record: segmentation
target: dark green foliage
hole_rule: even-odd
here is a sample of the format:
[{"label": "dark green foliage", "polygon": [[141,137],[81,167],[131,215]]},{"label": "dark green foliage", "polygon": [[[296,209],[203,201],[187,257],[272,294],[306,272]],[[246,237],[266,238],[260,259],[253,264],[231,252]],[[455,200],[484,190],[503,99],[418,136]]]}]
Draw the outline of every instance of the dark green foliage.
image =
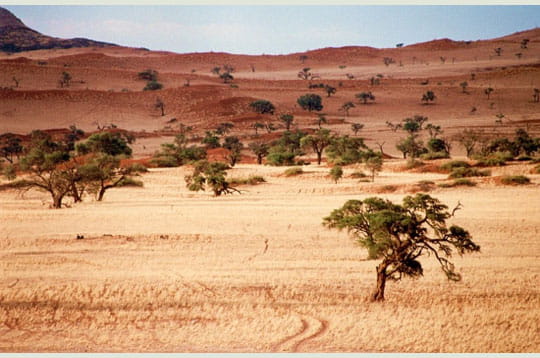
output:
[{"label": "dark green foliage", "polygon": [[275,108],[273,104],[269,101],[265,100],[258,100],[251,103],[250,102],[250,106],[254,112],[261,114],[274,114]]},{"label": "dark green foliage", "polygon": [[328,158],[328,161],[337,165],[347,165],[355,163],[360,163],[363,159],[363,155],[364,151],[367,147],[362,138],[353,138],[346,135],[339,137],[335,137],[326,149],[326,154]]},{"label": "dark green foliage", "polygon": [[371,179],[373,183],[376,175],[376,174],[382,170],[383,161],[381,153],[376,153],[371,150],[368,150],[364,155],[364,160],[366,168],[370,171],[371,175]]},{"label": "dark green foliage", "polygon": [[298,98],[297,101],[301,108],[310,112],[313,111],[321,111],[323,108],[322,102],[322,98],[318,95],[314,94],[307,94]]},{"label": "dark green foliage", "polygon": [[158,76],[158,72],[154,70],[150,69],[148,69],[138,73],[138,78],[142,80],[151,81],[157,81]]},{"label": "dark green foliage", "polygon": [[425,92],[422,97],[422,102],[424,102],[424,104],[428,104],[429,102],[433,102],[436,98],[436,97],[433,91],[429,90]]},{"label": "dark green foliage", "polygon": [[143,89],[143,91],[152,91],[159,90],[163,88],[163,85],[160,83],[156,81],[149,81]]},{"label": "dark green foliage", "polygon": [[349,101],[347,102],[346,102],[341,106],[340,110],[345,111],[347,116],[349,116],[349,113],[350,109],[354,108],[355,106],[353,102]]},{"label": "dark green foliage", "polygon": [[230,83],[234,78],[230,72],[225,72],[219,75],[219,76],[223,81],[225,83]]},{"label": "dark green foliage", "polygon": [[215,131],[216,134],[220,136],[224,135],[228,133],[234,128],[234,124],[230,122],[224,122],[219,124]]},{"label": "dark green foliage", "polygon": [[294,116],[291,114],[282,114],[279,118],[284,124],[287,131],[289,131],[292,124],[293,124],[294,120]]},{"label": "dark green foliage", "polygon": [[513,176],[503,176],[501,179],[501,183],[505,184],[506,185],[522,185],[529,184],[531,180],[527,177],[522,175],[515,175]]},{"label": "dark green foliage", "polygon": [[272,143],[267,158],[267,163],[270,165],[279,166],[294,165],[296,156],[303,155],[301,144],[302,138],[306,136],[306,133],[298,130],[294,131],[285,131],[279,139]]},{"label": "dark green foliage", "polygon": [[285,148],[281,146],[272,146],[269,150],[267,157],[267,164],[274,166],[289,166],[295,164],[295,159],[296,155]]},{"label": "dark green foliage", "polygon": [[443,204],[438,200],[426,194],[404,197],[402,205],[393,204],[390,200],[373,197],[362,200],[350,200],[345,203],[342,208],[334,210],[329,216],[324,218],[323,225],[340,230],[345,229],[355,238],[360,245],[367,249],[369,259],[381,259],[380,263],[377,267],[377,286],[371,297],[374,301],[383,301],[386,279],[399,280],[406,276],[415,278],[423,275],[422,264],[417,260],[424,254],[435,258],[450,281],[458,281],[462,278],[449,259],[454,251],[461,255],[465,253],[480,251],[480,247],[473,242],[469,233],[464,229],[458,226],[447,227],[446,222],[453,216],[455,209],[450,213],[447,206]]},{"label": "dark green foliage", "polygon": [[330,169],[330,173],[329,173],[331,177],[337,185],[338,180],[342,178],[343,174],[343,170],[341,166],[337,165]]},{"label": "dark green foliage", "polygon": [[428,160],[434,160],[441,159],[445,159],[450,157],[449,153],[445,151],[442,151],[438,152],[431,152],[425,153],[420,155],[421,159]]},{"label": "dark green foliage", "polygon": [[369,92],[362,92],[355,95],[355,97],[362,101],[363,104],[367,104],[368,99],[369,100],[373,101],[375,100],[375,96],[373,95],[371,91],[367,91]]},{"label": "dark green foliage", "polygon": [[460,178],[455,180],[451,183],[442,183],[438,185],[439,187],[444,188],[450,188],[460,186],[467,186],[469,187],[476,186],[476,183],[468,179],[464,178]]},{"label": "dark green foliage", "polygon": [[335,94],[337,90],[336,89],[336,88],[329,85],[325,85],[324,87],[324,91],[327,93],[327,97],[329,97],[333,94]]},{"label": "dark green foliage", "polygon": [[471,168],[459,167],[454,169],[453,169],[449,176],[449,178],[453,178],[454,179],[458,178],[473,177],[483,177],[490,176],[491,174],[492,173],[488,170],[480,170],[476,168]]},{"label": "dark green foliage", "polygon": [[209,149],[218,148],[221,146],[220,142],[220,138],[217,136],[215,132],[209,131],[205,131],[205,136],[202,140],[202,144],[203,144]]},{"label": "dark green foliage", "polygon": [[9,163],[13,163],[15,158],[19,159],[19,158],[23,151],[23,147],[22,147],[20,138],[14,134],[10,133],[5,133],[0,136],[0,156],[7,160]]},{"label": "dark green foliage", "polygon": [[74,150],[75,148],[75,142],[76,142],[84,137],[85,133],[84,131],[78,128],[74,125],[69,126],[69,131],[64,137],[64,142],[66,143],[68,150]]},{"label": "dark green foliage", "polygon": [[269,146],[267,143],[257,142],[253,142],[248,145],[248,146],[251,151],[255,154],[257,158],[257,162],[259,165],[263,163],[262,162],[263,158],[267,156],[269,152]]},{"label": "dark green foliage", "polygon": [[175,167],[205,159],[207,154],[205,148],[194,146],[188,146],[187,137],[183,134],[177,134],[173,143],[165,143],[161,145],[161,150],[155,154],[152,160],[153,164],[159,167]]},{"label": "dark green foliage", "polygon": [[241,151],[244,146],[243,144],[237,136],[230,136],[225,138],[224,142],[222,147],[228,150],[227,158],[231,167],[234,167],[236,163],[240,161],[241,157]]},{"label": "dark green foliage", "polygon": [[448,154],[447,148],[448,146],[445,140],[438,138],[432,138],[428,140],[427,145],[427,149],[431,152],[444,152]]},{"label": "dark green foliage", "polygon": [[133,138],[119,132],[104,132],[92,134],[85,143],[81,143],[76,146],[77,151],[83,154],[90,152],[98,153],[103,153],[108,155],[115,156],[120,155],[131,156],[132,150],[128,145],[133,139]]},{"label": "dark green foliage", "polygon": [[495,152],[486,157],[480,157],[476,164],[476,166],[481,167],[485,167],[502,166],[506,165],[507,160],[512,159],[513,157],[507,153]]},{"label": "dark green foliage", "polygon": [[229,182],[226,179],[226,170],[231,169],[226,163],[218,162],[209,162],[204,160],[194,163],[194,173],[185,177],[186,186],[192,191],[203,191],[206,189],[211,189],[215,197],[223,195],[230,194],[235,192],[240,193],[240,191],[231,186]]},{"label": "dark green foliage", "polygon": [[320,166],[322,159],[322,155],[325,148],[329,146],[336,137],[327,129],[318,129],[314,134],[306,136],[301,139],[301,146],[305,148],[310,148],[316,153],[317,157],[317,162]]}]

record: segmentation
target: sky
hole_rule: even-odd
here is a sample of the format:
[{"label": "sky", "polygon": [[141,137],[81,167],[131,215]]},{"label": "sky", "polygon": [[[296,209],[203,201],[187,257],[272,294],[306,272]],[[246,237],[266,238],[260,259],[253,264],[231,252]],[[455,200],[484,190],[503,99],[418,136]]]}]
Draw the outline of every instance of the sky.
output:
[{"label": "sky", "polygon": [[63,38],[81,37],[128,46],[185,53],[190,52],[225,52],[239,54],[286,54],[327,47],[356,46],[368,46],[380,48],[394,47],[398,43],[410,44],[444,38],[456,40],[474,40],[494,38],[540,26],[540,5],[522,6],[474,6],[470,5],[454,6],[425,6],[421,5],[395,6],[277,6],[235,6],[231,5],[187,6],[183,5],[169,6],[3,6],[16,15],[30,28],[47,35]]}]

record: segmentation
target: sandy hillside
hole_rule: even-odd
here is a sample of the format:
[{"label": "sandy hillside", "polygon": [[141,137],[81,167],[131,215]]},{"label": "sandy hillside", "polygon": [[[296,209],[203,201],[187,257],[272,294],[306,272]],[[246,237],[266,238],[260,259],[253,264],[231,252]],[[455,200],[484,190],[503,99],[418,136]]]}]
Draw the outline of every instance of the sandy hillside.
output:
[{"label": "sandy hillside", "polygon": [[[191,167],[152,169],[141,177],[145,187],[111,189],[101,203],[88,196],[83,202],[58,210],[49,210],[50,198],[40,191],[0,190],[0,352],[538,352],[540,326],[540,174],[530,174],[536,164],[516,163],[492,169],[492,177],[475,179],[476,187],[442,188],[448,174],[403,169],[405,161],[389,159],[373,184],[349,176],[361,167],[345,167],[345,178],[335,185],[328,177],[329,166],[310,164],[300,177],[283,177],[284,167],[258,166],[247,149],[242,162],[229,172],[228,177],[264,176],[266,183],[241,188],[243,194],[216,198],[209,193],[187,191],[184,180]],[[386,124],[419,114],[443,128],[446,139],[470,127],[498,135],[512,135],[517,128],[526,128],[533,137],[540,137],[540,104],[533,102],[533,88],[540,88],[540,28],[499,38],[466,43],[445,39],[391,49],[359,47],[330,48],[281,56],[249,56],[214,53],[179,54],[121,47],[96,47],[27,51],[14,54],[0,53],[0,131],[25,135],[38,128],[60,135],[73,124],[89,133],[112,124],[137,136],[133,146],[135,159],[145,160],[177,134],[180,124],[194,126],[193,134],[200,137],[223,121],[235,124],[231,133],[246,142],[279,138],[284,129],[277,115],[292,112],[297,129],[316,129],[316,115],[300,109],[295,100],[304,93],[320,93],[329,122],[325,127],[342,134],[351,134],[352,122],[366,125],[359,134],[372,149],[382,145],[386,153],[399,158],[395,143],[404,134],[391,131]],[[423,257],[424,278],[388,283],[385,303],[370,303],[367,297],[375,286],[377,262],[366,260],[366,252],[345,234],[323,228],[322,219],[348,200],[377,195],[399,202],[407,194],[425,190],[452,208],[459,202],[464,206],[451,221],[468,229],[482,252],[452,259],[464,279],[458,283],[448,282],[432,258]],[[145,69],[156,69],[163,90],[143,91],[146,82],[136,76]],[[277,107],[276,115],[259,116],[248,107],[256,99],[268,99]],[[501,175],[527,175],[533,182],[522,186],[501,185]],[[210,71],[213,67],[234,66],[232,84],[226,84]],[[251,126],[257,122],[273,122],[278,131],[256,135]],[[355,97],[355,93],[372,90],[376,101],[363,106]],[[319,88],[308,89],[309,84],[326,83],[338,89],[330,98]],[[320,77],[311,81],[299,79],[296,74],[305,66]],[[433,104],[423,105],[420,97],[429,89],[438,96]],[[61,88],[58,83],[63,71],[71,73],[71,85]],[[453,142],[452,157],[463,159],[464,149]],[[356,103],[348,116],[339,108],[348,100]],[[154,105],[159,97],[166,104],[164,117]],[[519,46],[524,37],[530,40],[526,50]],[[395,60],[387,66],[382,62],[386,56]],[[493,87],[489,100],[483,90]],[[380,84],[371,84],[371,77],[380,78]],[[469,83],[465,94],[460,84]],[[419,181],[434,181],[427,187]],[[493,50],[502,47],[501,57]]]}]

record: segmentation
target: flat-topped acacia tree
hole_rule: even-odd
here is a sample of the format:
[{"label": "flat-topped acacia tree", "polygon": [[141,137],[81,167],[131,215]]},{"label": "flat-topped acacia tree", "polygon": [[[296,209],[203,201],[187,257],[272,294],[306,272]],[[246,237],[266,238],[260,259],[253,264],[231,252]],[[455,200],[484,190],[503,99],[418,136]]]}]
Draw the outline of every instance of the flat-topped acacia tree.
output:
[{"label": "flat-topped acacia tree", "polygon": [[466,229],[453,225],[447,228],[446,221],[452,217],[460,205],[449,212],[447,206],[427,194],[420,193],[413,196],[404,197],[402,205],[395,204],[390,201],[381,198],[373,197],[362,200],[350,200],[345,203],[342,208],[334,210],[328,217],[324,218],[323,224],[329,228],[346,229],[352,237],[356,239],[359,244],[367,249],[369,259],[382,259],[376,268],[377,276],[377,285],[371,296],[371,301],[383,301],[387,279],[399,281],[406,276],[415,278],[423,275],[423,268],[418,258],[425,255],[434,257],[449,280],[454,281],[461,281],[461,275],[456,272],[454,264],[449,260],[454,250],[460,255],[467,253],[480,251],[480,247],[472,241],[472,237]]}]

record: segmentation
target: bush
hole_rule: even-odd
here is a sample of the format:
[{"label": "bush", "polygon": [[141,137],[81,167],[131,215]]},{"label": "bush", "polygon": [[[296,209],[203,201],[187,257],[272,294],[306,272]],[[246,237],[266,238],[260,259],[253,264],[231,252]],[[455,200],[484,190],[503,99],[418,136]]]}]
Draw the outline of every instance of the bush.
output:
[{"label": "bush", "polygon": [[284,175],[287,177],[296,176],[304,173],[303,169],[300,167],[292,167],[290,168],[289,168],[284,171]]},{"label": "bush", "polygon": [[333,180],[334,180],[336,184],[340,178],[341,179],[343,175],[343,170],[341,166],[337,165],[333,167],[332,167],[330,171],[330,175]]},{"label": "bush", "polygon": [[8,180],[14,180],[16,177],[16,173],[15,166],[11,164],[7,165],[2,169],[2,170],[4,177]]},{"label": "bush", "polygon": [[501,179],[501,183],[507,185],[522,185],[529,184],[531,180],[527,177],[522,175],[516,175],[514,176],[503,176]]},{"label": "bush", "polygon": [[523,156],[520,156],[515,160],[520,161],[531,161],[533,158],[529,156],[525,155],[521,155]]},{"label": "bush", "polygon": [[467,186],[471,187],[472,186],[476,186],[476,183],[468,179],[464,178],[458,178],[460,179],[456,179],[454,182],[450,183],[442,183],[438,185],[439,187],[444,188],[450,188],[458,186]]},{"label": "bush", "polygon": [[540,165],[538,165],[534,167],[531,172],[533,173],[540,174]]},{"label": "bush", "polygon": [[229,181],[230,184],[235,185],[257,185],[257,184],[266,182],[266,180],[261,176],[250,176],[246,178],[231,178]]},{"label": "bush", "polygon": [[408,169],[413,169],[421,167],[425,165],[425,163],[421,161],[417,160],[416,160],[413,158],[411,158],[411,159],[407,161],[405,168]]},{"label": "bush", "polygon": [[171,155],[162,156],[156,157],[151,160],[151,163],[157,167],[162,168],[176,167],[179,166],[177,158]]},{"label": "bush", "polygon": [[445,159],[450,157],[449,153],[448,153],[444,151],[441,151],[437,152],[429,152],[421,155],[421,158],[425,160],[432,160],[441,159]]},{"label": "bush", "polygon": [[148,172],[148,168],[142,164],[140,163],[134,163],[130,166],[130,170],[133,172],[144,173]]},{"label": "bush", "polygon": [[291,152],[286,151],[282,151],[276,150],[278,151],[273,151],[267,155],[267,164],[274,166],[283,166],[294,165],[295,154]]},{"label": "bush", "polygon": [[156,81],[149,81],[143,89],[143,91],[150,91],[159,90],[163,88],[163,85],[160,83]]},{"label": "bush", "polygon": [[366,178],[369,176],[361,171],[356,171],[354,172],[350,175],[352,179],[353,178],[358,179],[362,178]]},{"label": "bush", "polygon": [[468,163],[464,161],[455,160],[453,161],[447,162],[441,165],[440,168],[443,170],[451,172],[452,171],[457,168],[468,168],[472,166]]},{"label": "bush", "polygon": [[129,177],[127,177],[123,179],[117,184],[117,187],[143,187],[143,182],[139,180],[134,179]]},{"label": "bush", "polygon": [[490,176],[491,172],[488,170],[479,170],[475,168],[467,168],[459,167],[457,168],[456,168],[450,173],[449,178],[453,178],[454,179],[458,178],[473,177],[481,177]]},{"label": "bush", "polygon": [[491,155],[487,157],[479,157],[478,162],[477,161],[476,166],[481,167],[502,166],[506,165],[506,161],[508,160],[512,160],[513,156],[507,154],[509,153],[497,152],[496,152]]},{"label": "bush", "polygon": [[20,179],[22,180],[18,180],[3,184],[0,184],[0,191],[8,190],[13,189],[23,189],[32,186],[32,182],[29,181],[24,179]]}]

